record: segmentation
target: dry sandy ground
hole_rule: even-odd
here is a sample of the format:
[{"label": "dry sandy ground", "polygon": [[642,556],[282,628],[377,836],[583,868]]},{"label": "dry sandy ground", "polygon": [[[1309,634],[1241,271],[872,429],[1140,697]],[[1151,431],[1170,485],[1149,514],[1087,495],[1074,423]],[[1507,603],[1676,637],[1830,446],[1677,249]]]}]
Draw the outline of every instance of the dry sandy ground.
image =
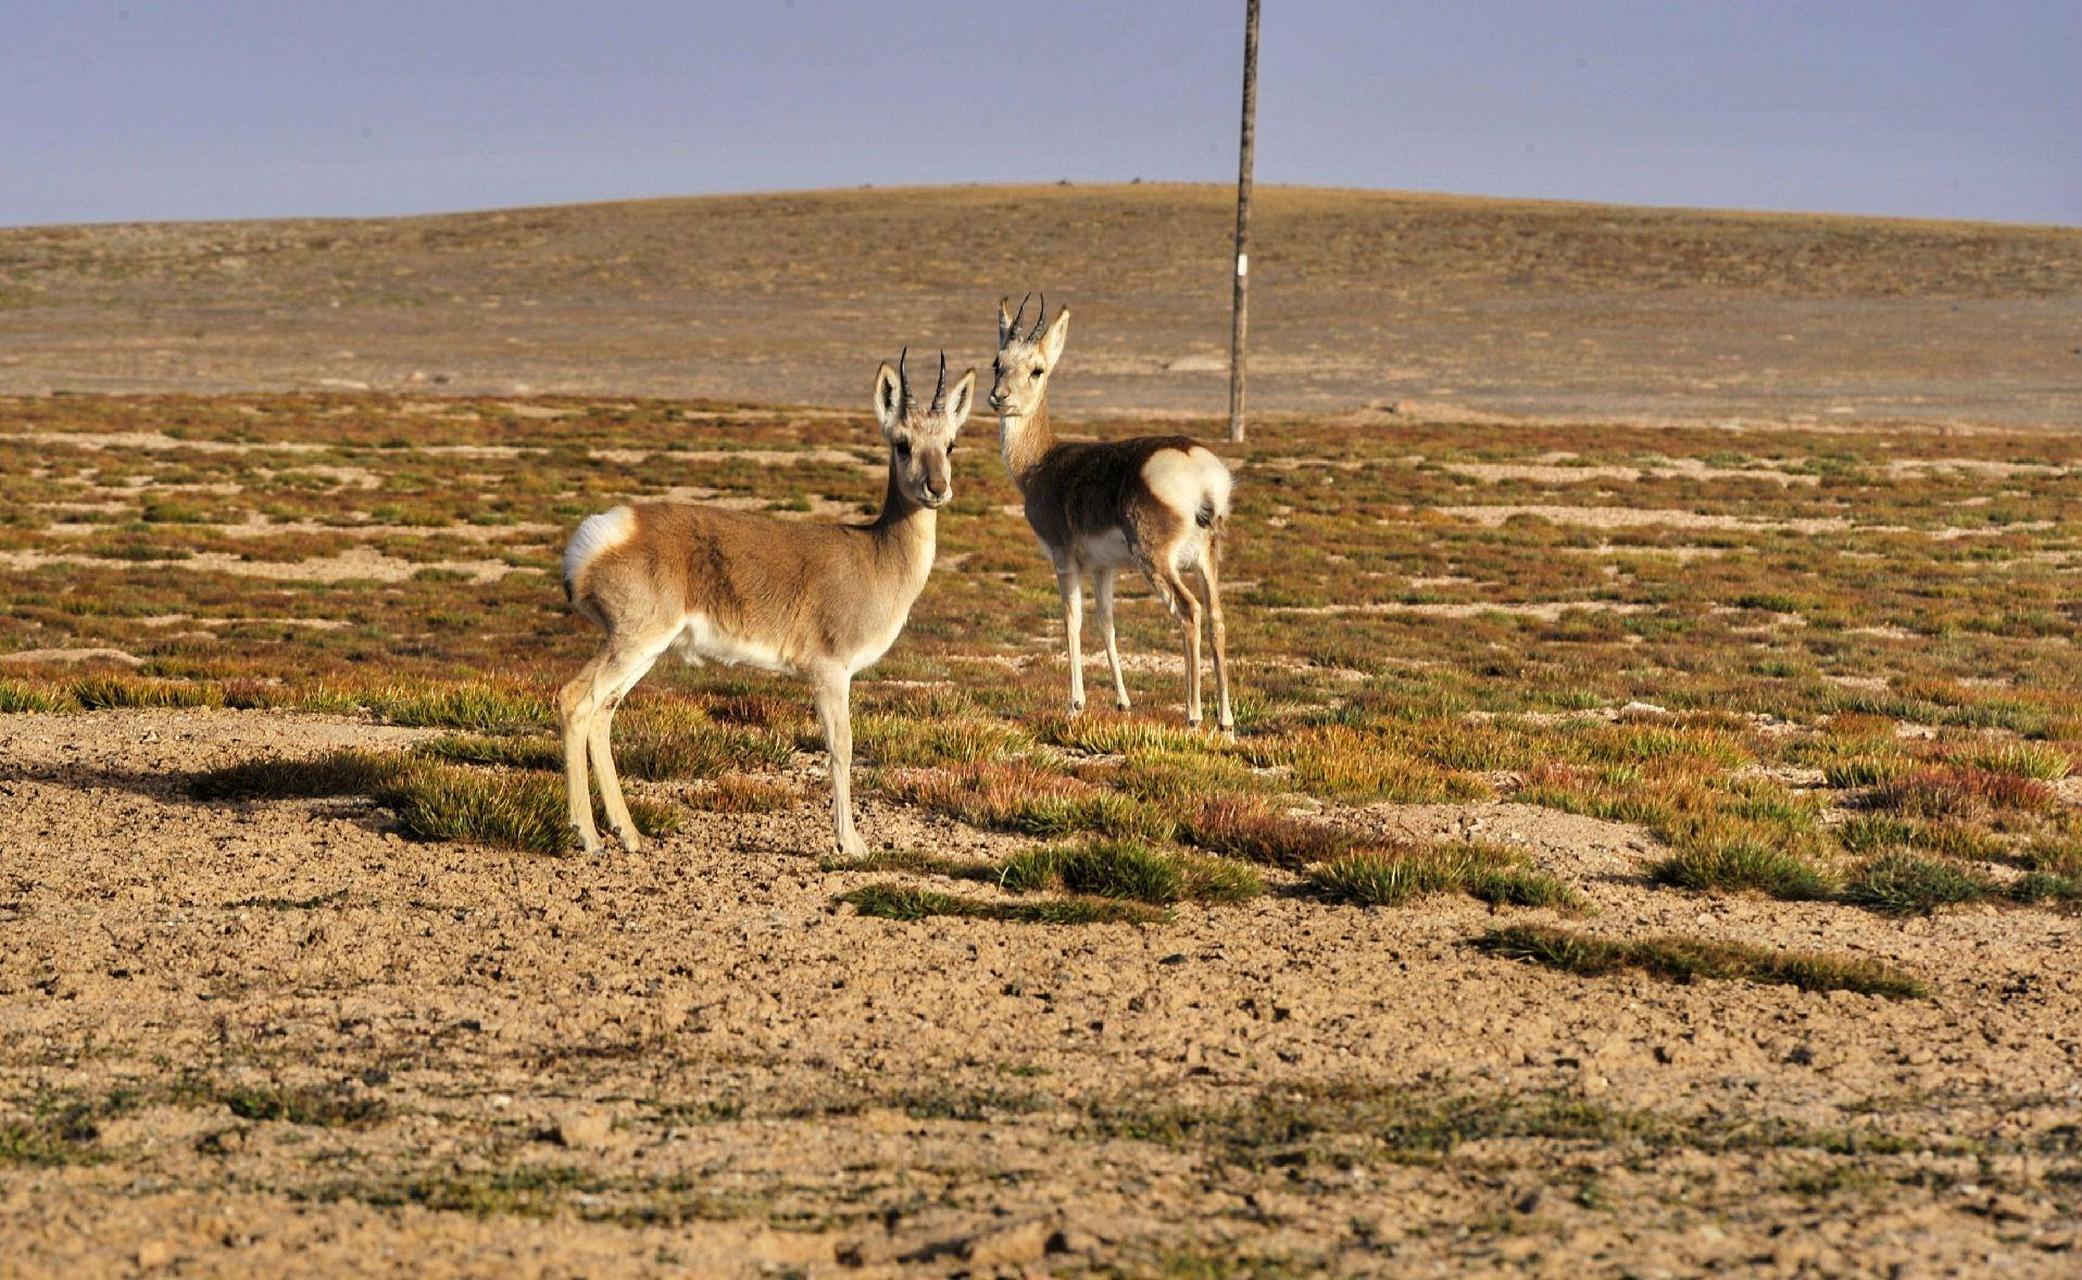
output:
[{"label": "dry sandy ground", "polygon": [[[409,389],[422,392],[651,394],[858,407],[866,402],[875,364],[906,344],[988,368],[996,298],[1038,288],[1078,313],[1058,411],[1224,411],[1234,193],[1221,186],[1148,185],[865,190],[662,200],[414,218],[0,229],[0,393],[87,390]],[[2082,426],[2082,229],[1771,214],[1741,214],[1261,186],[1253,229],[1253,405],[1262,410],[1348,411],[1415,400],[1434,416],[1453,410],[1580,418],[1952,421]]]},{"label": "dry sandy ground", "polygon": [[[1201,1276],[1238,1253],[1361,1274],[1460,1274],[1517,1266],[1539,1274],[2075,1274],[2082,1231],[2045,1175],[2072,1155],[2006,1142],[2074,1121],[2082,1050],[2082,951],[2073,917],[1973,910],[1901,924],[1841,908],[1652,893],[1634,877],[1652,842],[1629,828],[1513,806],[1420,807],[1346,815],[1381,828],[1518,840],[1599,908],[1587,927],[1620,936],[1667,929],[1887,958],[1931,980],[1930,1002],[1623,978],[1589,981],[1485,958],[1463,945],[1490,920],[1472,900],[1445,897],[1379,913],[1270,896],[1236,908],[1183,907],[1172,926],[1051,928],[940,920],[914,925],[859,918],[832,899],[867,876],[819,871],[820,806],[760,819],[704,818],[640,857],[560,858],[402,841],[354,802],[198,805],[180,783],[195,768],[410,736],[359,722],[208,710],[0,717],[0,1123],[34,1096],[100,1098],[190,1072],[201,1093],[153,1095],[101,1124],[106,1163],[11,1170],[0,1182],[0,1273],[30,1275],[216,1274],[591,1275],[1162,1270]],[[1247,1113],[1266,1099],[1388,1086],[1466,1096],[1546,1093],[1746,1132],[1781,1122],[1913,1138],[1910,1155],[1840,1159],[1818,1190],[1816,1150],[1493,1139],[1426,1161],[1341,1163],[1272,1146],[1232,1154],[1097,1123],[1105,1115]],[[237,1088],[322,1088],[381,1106],[356,1126],[241,1119],[214,1097]],[[875,809],[872,838],[952,853],[983,850],[995,839]],[[498,1171],[507,1200],[489,1215],[425,1207]],[[548,1185],[536,1201],[509,1179],[532,1170]]]}]

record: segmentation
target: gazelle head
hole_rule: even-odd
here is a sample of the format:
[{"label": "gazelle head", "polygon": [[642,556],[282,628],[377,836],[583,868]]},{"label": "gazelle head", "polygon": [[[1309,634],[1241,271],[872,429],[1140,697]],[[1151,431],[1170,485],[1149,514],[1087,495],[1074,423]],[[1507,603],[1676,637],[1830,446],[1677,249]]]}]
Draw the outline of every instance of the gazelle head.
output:
[{"label": "gazelle head", "polygon": [[878,370],[875,393],[875,411],[883,433],[891,447],[891,471],[905,499],[931,510],[945,505],[953,496],[950,457],[956,434],[971,413],[975,370],[966,371],[949,393],[945,383],[946,360],[941,352],[936,388],[928,405],[920,406],[913,396],[906,369],[907,348],[893,370],[885,361]]},{"label": "gazelle head", "polygon": [[1060,309],[1052,323],[1046,323],[1045,294],[1031,328],[1022,333],[1026,299],[1016,314],[1008,311],[1005,298],[1001,300],[998,316],[998,355],[994,363],[995,381],[988,401],[993,409],[1008,418],[1030,418],[1042,403],[1048,378],[1061,356],[1067,336],[1069,309]]}]

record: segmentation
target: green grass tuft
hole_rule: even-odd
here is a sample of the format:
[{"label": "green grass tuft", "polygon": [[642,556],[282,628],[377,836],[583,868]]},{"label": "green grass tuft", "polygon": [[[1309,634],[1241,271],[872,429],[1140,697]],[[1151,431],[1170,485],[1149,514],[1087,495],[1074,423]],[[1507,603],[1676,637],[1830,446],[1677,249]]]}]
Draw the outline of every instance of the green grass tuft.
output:
[{"label": "green grass tuft", "polygon": [[1583,909],[1582,897],[1557,879],[1531,866],[1522,853],[1494,845],[1470,841],[1433,846],[1366,849],[1349,853],[1313,867],[1308,873],[1309,883],[1327,900],[1365,906],[1395,906],[1421,895],[1440,892],[1464,892],[1494,906],[1550,907],[1571,911]]},{"label": "green grass tuft", "polygon": [[1515,926],[1491,931],[1474,940],[1475,947],[1492,954],[1593,977],[1634,968],[1666,980],[1687,983],[1702,979],[1739,980],[1753,983],[1791,985],[1806,991],[1844,990],[1891,998],[1920,998],[1929,994],[1925,983],[1882,963],[1854,957],[1795,951],[1778,952],[1743,944],[1667,935],[1635,940],[1608,940],[1552,926]]},{"label": "green grass tuft", "polygon": [[900,921],[917,921],[938,915],[1016,923],[1055,924],[1126,923],[1153,924],[1168,922],[1169,912],[1139,903],[1118,900],[1073,898],[1005,903],[957,896],[888,883],[865,886],[841,897],[864,915]]},{"label": "green grass tuft", "polygon": [[1846,900],[1889,914],[1932,914],[1940,907],[1984,900],[2001,891],[1989,878],[1939,859],[1906,852],[1892,852],[1875,857],[1858,867],[1843,890]]},{"label": "green grass tuft", "polygon": [[1832,896],[1837,888],[1828,875],[1797,854],[1773,846],[1754,836],[1739,836],[1680,850],[1652,866],[1649,874],[1654,882],[1697,891],[1758,891],[1775,898],[1797,901],[1823,900]]}]

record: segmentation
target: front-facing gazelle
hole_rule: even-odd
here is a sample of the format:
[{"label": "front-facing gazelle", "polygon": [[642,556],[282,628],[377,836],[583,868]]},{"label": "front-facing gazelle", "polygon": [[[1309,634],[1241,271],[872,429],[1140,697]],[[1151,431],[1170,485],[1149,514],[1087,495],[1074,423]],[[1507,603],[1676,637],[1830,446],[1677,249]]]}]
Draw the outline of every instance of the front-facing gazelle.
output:
[{"label": "front-facing gazelle", "polygon": [[1061,593],[1070,671],[1070,712],[1081,712],[1085,702],[1081,650],[1082,576],[1091,574],[1097,614],[1120,709],[1130,706],[1115,637],[1113,602],[1115,576],[1124,565],[1137,567],[1181,624],[1186,662],[1186,720],[1191,726],[1201,723],[1200,624],[1205,613],[1212,643],[1219,727],[1233,729],[1218,578],[1221,531],[1229,510],[1232,481],[1228,469],[1212,452],[1188,436],[1147,437],[1105,442],[1056,442],[1049,423],[1046,386],[1064,350],[1069,319],[1067,307],[1046,325],[1045,297],[1031,331],[1020,333],[1026,303],[1015,316],[1000,302],[995,383],[988,402],[999,414],[1002,459],[1023,497],[1026,518],[1053,564]]},{"label": "front-facing gazelle", "polygon": [[929,406],[916,405],[902,367],[879,366],[874,409],[889,446],[887,493],[879,516],[866,524],[826,525],[679,503],[622,505],[584,520],[566,549],[562,563],[566,592],[575,609],[605,629],[605,644],[559,695],[572,828],[587,852],[599,849],[587,779],[588,753],[610,824],[623,846],[634,852],[641,843],[618,784],[609,738],[614,709],[664,652],[673,648],[692,665],[706,659],[792,673],[808,678],[830,759],[835,841],[840,853],[859,857],[866,847],[855,830],[850,801],[850,680],[892,647],[928,577],[935,555],[936,511],[953,497],[949,451],[970,411],[975,374],[971,369],[947,393],[943,353],[938,385]]}]

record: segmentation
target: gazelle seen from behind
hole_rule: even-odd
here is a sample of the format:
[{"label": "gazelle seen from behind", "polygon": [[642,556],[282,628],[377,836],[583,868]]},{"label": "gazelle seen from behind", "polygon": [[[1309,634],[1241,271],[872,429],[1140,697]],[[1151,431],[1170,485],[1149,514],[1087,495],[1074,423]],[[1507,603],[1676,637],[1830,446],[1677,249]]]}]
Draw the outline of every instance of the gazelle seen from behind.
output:
[{"label": "gazelle seen from behind", "polygon": [[1232,476],[1217,456],[1189,436],[1143,437],[1119,441],[1056,441],[1051,430],[1047,401],[1048,382],[1064,351],[1070,312],[1065,307],[1048,323],[1044,296],[1033,327],[1023,334],[1025,300],[1015,316],[1002,301],[998,310],[998,353],[989,405],[998,412],[1002,459],[1024,499],[1025,516],[1053,564],[1061,595],[1070,671],[1070,712],[1076,715],[1085,705],[1081,650],[1082,578],[1091,575],[1099,625],[1121,710],[1130,706],[1118,653],[1113,614],[1115,577],[1125,565],[1137,568],[1181,624],[1186,668],[1186,720],[1196,727],[1202,720],[1200,632],[1204,613],[1212,643],[1219,728],[1233,729],[1219,586],[1220,536],[1230,508]]},{"label": "gazelle seen from behind", "polygon": [[599,850],[587,778],[588,755],[610,824],[625,850],[641,847],[615,772],[609,735],[615,708],[662,654],[673,648],[690,664],[711,660],[797,674],[808,679],[830,758],[834,835],[840,853],[859,857],[866,849],[855,829],[850,800],[850,680],[892,647],[926,581],[935,557],[937,510],[952,498],[950,448],[971,407],[975,370],[966,372],[947,393],[945,355],[930,404],[915,403],[904,367],[879,366],[873,405],[889,450],[886,496],[878,518],[863,524],[827,525],[680,503],[622,505],[584,520],[565,551],[562,572],[572,606],[607,632],[601,649],[559,694],[571,823],[585,851]]}]

